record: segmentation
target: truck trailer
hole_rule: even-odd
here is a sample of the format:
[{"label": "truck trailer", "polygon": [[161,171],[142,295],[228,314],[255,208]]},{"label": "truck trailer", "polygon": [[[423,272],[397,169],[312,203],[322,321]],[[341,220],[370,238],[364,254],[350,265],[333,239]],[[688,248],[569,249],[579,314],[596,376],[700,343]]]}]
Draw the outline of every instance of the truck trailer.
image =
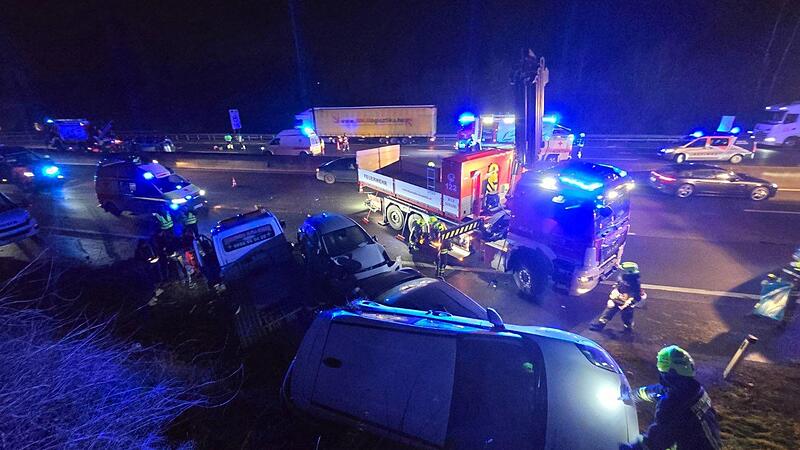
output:
[{"label": "truck trailer", "polygon": [[437,108],[432,105],[410,105],[404,106],[329,107],[317,107],[309,109],[295,116],[300,129],[310,128],[318,135],[331,141],[340,136],[347,136],[364,142],[395,143],[406,143],[434,140],[436,135]]},{"label": "truck trailer", "polygon": [[516,284],[524,295],[539,296],[549,284],[561,292],[578,295],[589,292],[613,272],[621,258],[629,228],[629,193],[635,184],[625,171],[612,166],[572,161],[560,163],[550,169],[514,174],[514,151],[497,149],[458,154],[426,163],[400,159],[399,146],[387,146],[357,152],[359,189],[367,194],[367,205],[371,211],[382,215],[384,223],[404,238],[408,238],[413,224],[421,219],[427,223],[432,216],[446,226],[442,239],[448,240],[449,253],[459,259],[476,258],[497,271],[512,273]]}]

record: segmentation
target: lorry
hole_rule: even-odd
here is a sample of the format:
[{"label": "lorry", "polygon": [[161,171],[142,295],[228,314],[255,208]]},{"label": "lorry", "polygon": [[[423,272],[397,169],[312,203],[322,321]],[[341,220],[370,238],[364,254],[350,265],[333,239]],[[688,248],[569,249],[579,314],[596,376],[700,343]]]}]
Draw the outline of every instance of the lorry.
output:
[{"label": "lorry", "polygon": [[119,152],[123,150],[123,141],[112,136],[111,122],[101,129],[97,129],[88,119],[46,119],[45,124],[46,138],[48,147],[62,151],[87,151],[92,153],[109,152]]},{"label": "lorry", "polygon": [[791,103],[771,105],[766,107],[766,116],[764,120],[756,124],[753,130],[756,143],[769,145],[791,147],[796,147],[800,146],[800,107],[800,100]]},{"label": "lorry", "polygon": [[311,108],[295,116],[300,129],[310,128],[319,136],[332,142],[337,136],[345,136],[369,143],[408,143],[435,140],[436,132],[437,110],[434,105],[408,105],[402,106],[327,107],[317,107]]},{"label": "lorry", "polygon": [[211,230],[210,235],[198,235],[193,242],[194,250],[202,274],[217,291],[225,303],[235,311],[237,334],[245,347],[267,333],[279,327],[305,308],[300,302],[295,282],[297,269],[291,247],[285,236],[283,223],[271,212],[261,207],[252,211],[234,216],[218,222]]},{"label": "lorry", "polygon": [[449,242],[449,254],[461,260],[473,255],[494,270],[512,273],[516,284],[523,294],[536,297],[551,283],[556,290],[573,295],[586,294],[611,274],[621,259],[630,224],[629,192],[635,185],[625,171],[612,166],[574,161],[562,162],[547,170],[513,174],[516,163],[513,150],[491,149],[468,153],[459,153],[426,164],[400,158],[398,146],[386,146],[357,152],[359,189],[366,194],[369,211],[381,214],[383,222],[404,238],[408,238],[414,223],[429,222],[432,217],[446,226],[440,238]]}]

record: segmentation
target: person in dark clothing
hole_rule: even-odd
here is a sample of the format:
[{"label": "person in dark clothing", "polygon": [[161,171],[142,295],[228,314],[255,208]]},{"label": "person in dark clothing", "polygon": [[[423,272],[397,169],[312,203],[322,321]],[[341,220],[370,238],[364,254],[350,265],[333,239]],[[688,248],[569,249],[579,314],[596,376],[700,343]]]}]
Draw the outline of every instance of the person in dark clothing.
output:
[{"label": "person in dark clothing", "polygon": [[695,378],[695,366],[692,357],[680,347],[673,345],[660,350],[657,357],[657,366],[660,376],[660,384],[638,388],[637,395],[639,399],[650,402],[656,402],[656,410],[654,420],[645,433],[639,436],[634,442],[620,445],[620,450],[660,450],[672,448],[679,450],[717,450],[721,448],[720,432],[715,412],[708,395],[701,384]]},{"label": "person in dark clothing", "polygon": [[609,321],[619,312],[623,322],[624,330],[628,332],[632,331],[634,323],[634,311],[636,306],[647,297],[641,286],[639,267],[635,262],[623,262],[621,265],[622,273],[619,280],[610,294],[606,308],[596,322],[591,325],[590,329],[594,331],[599,331],[603,330]]}]

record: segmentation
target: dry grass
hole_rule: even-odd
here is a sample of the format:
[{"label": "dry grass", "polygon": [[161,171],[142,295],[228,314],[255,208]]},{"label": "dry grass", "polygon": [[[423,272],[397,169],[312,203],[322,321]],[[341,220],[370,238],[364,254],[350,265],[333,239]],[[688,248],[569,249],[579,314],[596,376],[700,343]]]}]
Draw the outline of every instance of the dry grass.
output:
[{"label": "dry grass", "polygon": [[[66,448],[156,448],[169,446],[163,437],[163,433],[173,420],[192,407],[206,405],[207,401],[199,392],[203,386],[189,380],[173,369],[167,358],[157,350],[122,341],[112,336],[110,329],[111,321],[91,322],[72,316],[65,316],[58,307],[43,308],[54,299],[67,301],[51,288],[57,284],[53,271],[38,259],[0,287],[0,354],[3,360],[0,371],[0,448],[32,449]],[[31,286],[39,287],[38,294],[31,299]]]}]

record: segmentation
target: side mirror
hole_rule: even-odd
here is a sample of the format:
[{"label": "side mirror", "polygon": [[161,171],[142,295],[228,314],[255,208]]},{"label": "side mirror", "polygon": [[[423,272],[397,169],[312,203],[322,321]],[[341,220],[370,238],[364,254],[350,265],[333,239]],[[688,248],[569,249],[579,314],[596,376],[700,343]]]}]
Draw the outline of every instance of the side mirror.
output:
[{"label": "side mirror", "polygon": [[286,226],[286,224],[284,220],[279,220],[279,225],[283,228],[287,227]]},{"label": "side mirror", "polygon": [[371,236],[373,240],[373,241],[377,241],[377,235],[373,235]]}]

